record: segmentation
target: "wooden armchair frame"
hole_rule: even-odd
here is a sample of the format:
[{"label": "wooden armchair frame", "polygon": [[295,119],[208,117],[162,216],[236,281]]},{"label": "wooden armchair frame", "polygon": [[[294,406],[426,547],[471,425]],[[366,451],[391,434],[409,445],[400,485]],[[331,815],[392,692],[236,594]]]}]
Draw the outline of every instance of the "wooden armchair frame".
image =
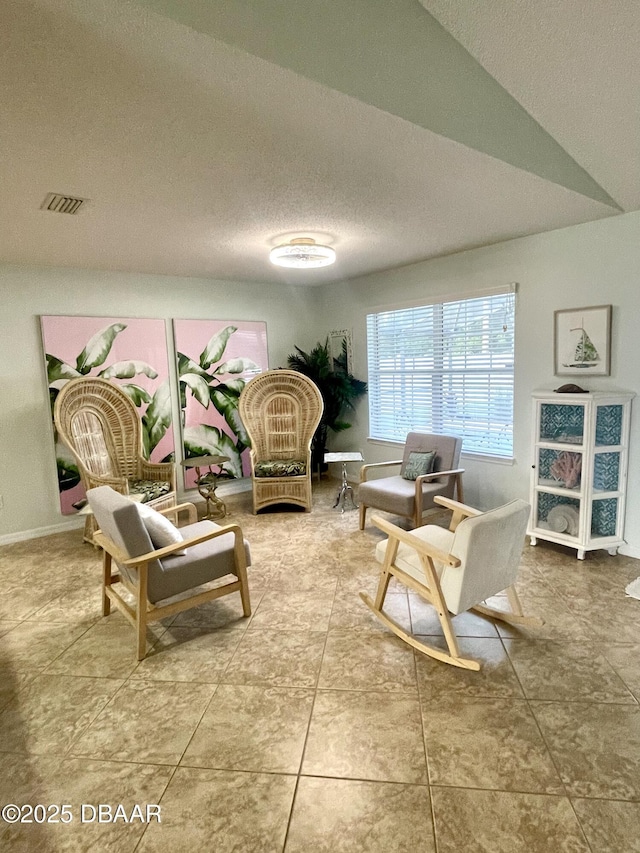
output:
[{"label": "wooden armchair frame", "polygon": [[[418,476],[415,481],[414,513],[412,518],[413,526],[418,528],[423,522],[423,511],[421,507],[422,491],[423,484],[436,481],[446,477],[448,482],[453,478],[455,482],[455,494],[460,502],[464,502],[464,495],[462,481],[462,474],[466,472],[462,467],[450,470],[440,471]],[[403,460],[397,460],[363,465],[360,470],[360,483],[367,482],[369,478],[369,473],[374,470],[394,466],[401,468]],[[360,504],[360,529],[364,529],[366,518],[367,505]],[[434,503],[438,501],[434,497]]]},{"label": "wooden armchair frame", "polygon": [[[137,657],[141,661],[146,655],[146,632],[148,624],[211,600],[240,591],[244,617],[251,616],[251,611],[244,541],[241,528],[235,524],[228,524],[203,534],[189,538],[172,545],[132,558],[123,552],[99,529],[94,535],[94,541],[103,551],[102,611],[104,616],[109,615],[112,602],[136,629]],[[164,605],[153,605],[147,598],[147,586],[149,566],[153,561],[162,559],[176,552],[230,533],[234,534],[234,556],[237,573],[237,580]],[[184,503],[160,511],[163,516],[178,516],[179,512],[187,511],[190,524],[197,520],[197,509],[192,503]],[[113,560],[121,565],[137,572],[138,584],[133,584],[121,573],[113,570]],[[135,605],[130,605],[113,586],[120,582],[135,598]]]},{"label": "wooden armchair frame", "polygon": [[[459,465],[462,448],[462,439],[458,436],[412,431],[407,434],[401,459],[368,464],[361,467],[358,493],[360,530],[365,528],[367,508],[371,508],[410,519],[414,528],[420,527],[424,522],[424,515],[438,509],[433,501],[436,495],[463,501],[462,475],[465,470]],[[414,480],[408,469],[412,466],[412,457],[433,453],[432,470],[421,474]],[[375,476],[370,475],[393,468],[399,468],[398,472]]]},{"label": "wooden armchair frame", "polygon": [[[461,655],[451,618],[442,589],[435,563],[455,568],[461,568],[462,562],[459,558],[419,538],[410,531],[405,531],[379,516],[373,516],[373,523],[389,536],[376,595],[374,602],[366,593],[360,593],[361,598],[383,624],[414,648],[431,657],[458,667],[477,671],[481,668],[479,662]],[[395,577],[403,584],[417,593],[436,609],[449,652],[419,641],[408,633],[382,610],[391,577]],[[508,585],[506,591],[511,613],[479,603],[467,609],[512,624],[534,627],[544,624],[539,618],[525,616],[514,585]],[[407,545],[417,553],[425,576],[425,582],[421,583],[395,564],[400,543]],[[464,519],[482,516],[482,512],[451,499],[437,496],[434,501],[452,512],[449,530],[453,533]]]}]

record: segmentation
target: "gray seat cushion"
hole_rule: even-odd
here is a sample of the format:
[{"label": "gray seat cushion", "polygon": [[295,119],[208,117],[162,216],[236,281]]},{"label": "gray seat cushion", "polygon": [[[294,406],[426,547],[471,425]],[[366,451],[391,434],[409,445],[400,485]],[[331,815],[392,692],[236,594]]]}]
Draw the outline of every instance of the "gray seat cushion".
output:
[{"label": "gray seat cushion", "polygon": [[[458,467],[462,443],[460,437],[430,434],[418,432],[410,432],[407,436],[399,476],[383,476],[360,483],[358,494],[361,507],[372,507],[394,514],[412,518],[415,513],[415,481],[406,479],[406,470],[413,453],[423,454],[435,452],[432,471],[450,471]],[[422,513],[436,506],[433,499],[437,494],[453,498],[455,487],[455,478],[444,476],[422,483]]]},{"label": "gray seat cushion", "polygon": [[[234,572],[234,535],[230,533],[187,549],[184,556],[170,556],[161,561],[156,560],[149,562],[148,585],[148,600],[153,603],[178,594]],[[88,490],[87,496],[99,527],[111,541],[130,558],[137,557],[155,550],[141,517],[137,504],[107,486]],[[185,540],[221,527],[210,521],[202,521],[179,529]],[[137,572],[118,564],[123,575],[133,583],[137,583]],[[251,565],[249,544],[245,538],[244,542],[247,565]]]},{"label": "gray seat cushion", "polygon": [[[414,511],[415,491],[415,481],[409,480],[399,476],[386,477],[361,483],[358,492],[358,498],[361,503],[387,512],[405,516],[412,516]],[[435,506],[433,496],[443,493],[442,485],[438,483],[427,483],[422,485],[423,499],[423,511]]]},{"label": "gray seat cushion", "polygon": [[[187,589],[202,585],[230,573],[235,574],[234,546],[235,538],[233,532],[224,535],[188,548],[185,556],[168,556],[160,562],[159,568],[150,573],[148,585],[148,597],[152,603],[173,596]],[[213,522],[204,520],[179,529],[185,540],[201,535],[221,527]],[[245,554],[247,567],[251,562],[250,547],[248,541],[244,539]]]}]

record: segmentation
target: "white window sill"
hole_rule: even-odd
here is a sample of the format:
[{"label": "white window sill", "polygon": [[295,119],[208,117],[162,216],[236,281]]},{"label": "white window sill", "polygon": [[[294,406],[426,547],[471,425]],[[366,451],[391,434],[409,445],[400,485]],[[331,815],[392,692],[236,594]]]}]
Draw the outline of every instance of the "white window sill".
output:
[{"label": "white window sill", "polygon": [[[512,466],[515,462],[515,458],[498,456],[490,454],[462,451],[461,458],[471,461],[488,462],[503,465]],[[401,441],[396,441],[367,437],[367,442],[374,445],[387,446],[402,449],[405,443]]]}]

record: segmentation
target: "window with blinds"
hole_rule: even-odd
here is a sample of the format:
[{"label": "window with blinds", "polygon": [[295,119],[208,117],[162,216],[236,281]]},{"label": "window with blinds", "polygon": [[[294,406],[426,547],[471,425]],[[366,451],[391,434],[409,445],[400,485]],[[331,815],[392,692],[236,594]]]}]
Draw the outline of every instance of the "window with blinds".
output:
[{"label": "window with blinds", "polygon": [[463,451],[509,458],[513,456],[514,316],[515,285],[509,289],[469,298],[375,313],[367,316],[368,374],[370,438],[405,442],[407,433],[412,430],[462,436]]}]

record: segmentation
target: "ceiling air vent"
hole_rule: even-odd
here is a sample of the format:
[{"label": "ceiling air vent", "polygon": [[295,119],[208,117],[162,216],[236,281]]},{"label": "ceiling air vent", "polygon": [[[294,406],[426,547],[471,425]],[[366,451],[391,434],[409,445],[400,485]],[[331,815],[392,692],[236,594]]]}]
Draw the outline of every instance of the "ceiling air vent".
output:
[{"label": "ceiling air vent", "polygon": [[40,209],[58,213],[77,214],[82,206],[87,203],[87,199],[75,197],[54,193],[48,193],[41,205]]}]

